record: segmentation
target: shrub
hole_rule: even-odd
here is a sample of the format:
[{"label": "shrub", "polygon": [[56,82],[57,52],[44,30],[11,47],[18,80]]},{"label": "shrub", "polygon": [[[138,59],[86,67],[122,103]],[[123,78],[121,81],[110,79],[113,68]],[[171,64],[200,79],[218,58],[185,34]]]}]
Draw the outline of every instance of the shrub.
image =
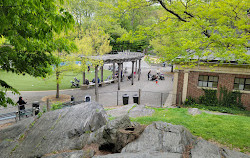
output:
[{"label": "shrub", "polygon": [[52,111],[57,109],[61,109],[62,107],[62,103],[60,102],[56,102],[58,103],[55,103],[51,105],[51,109]]},{"label": "shrub", "polygon": [[244,109],[243,104],[241,102],[241,93],[238,91],[230,91],[225,88],[226,87],[220,87],[219,92],[219,98],[218,102],[220,106],[231,107],[238,107]]},{"label": "shrub", "polygon": [[193,98],[189,96],[185,101],[184,103],[185,107],[187,105],[191,105],[196,104],[196,100]]},{"label": "shrub", "polygon": [[205,93],[205,95],[200,97],[199,99],[199,103],[209,106],[217,106],[218,104],[217,94],[217,90],[215,90],[203,89],[203,90]]}]

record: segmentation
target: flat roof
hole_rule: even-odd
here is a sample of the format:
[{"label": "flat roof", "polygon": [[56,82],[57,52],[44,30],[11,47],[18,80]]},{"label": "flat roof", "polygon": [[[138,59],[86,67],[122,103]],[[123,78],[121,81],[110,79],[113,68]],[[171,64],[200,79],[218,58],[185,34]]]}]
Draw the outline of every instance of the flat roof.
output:
[{"label": "flat roof", "polygon": [[144,57],[145,55],[144,53],[138,52],[119,52],[116,54],[107,54],[100,56],[88,56],[80,55],[80,57],[85,58],[91,59],[94,60],[101,60],[105,63],[111,63],[115,62],[116,63],[120,63],[125,62],[138,60]]}]

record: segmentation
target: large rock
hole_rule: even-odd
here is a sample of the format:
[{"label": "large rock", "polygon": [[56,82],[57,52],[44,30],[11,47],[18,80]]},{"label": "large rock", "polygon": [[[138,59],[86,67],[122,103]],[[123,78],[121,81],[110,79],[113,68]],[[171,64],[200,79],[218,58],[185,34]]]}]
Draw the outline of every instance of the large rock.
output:
[{"label": "large rock", "polygon": [[194,115],[200,115],[202,112],[197,108],[189,108],[188,111],[189,114]]},{"label": "large rock", "polygon": [[169,123],[161,122],[155,122],[150,125],[146,127],[144,131],[138,139],[130,143],[125,147],[122,149],[122,153],[127,153],[148,152],[163,152],[178,153],[183,154],[187,146],[194,142],[195,138],[188,130],[182,126],[177,125],[173,125]]},{"label": "large rock", "polygon": [[127,114],[130,116],[128,117],[136,117],[147,116],[151,116],[155,111],[152,109],[146,108],[145,105],[130,104],[128,105],[127,105],[117,108],[110,110],[107,111],[107,114],[113,116],[113,117],[117,117]]},{"label": "large rock", "polygon": [[192,158],[221,158],[219,146],[218,148],[217,146],[210,143],[204,140],[198,140],[195,144],[193,148],[192,147],[191,152]]},{"label": "large rock", "polygon": [[138,153],[124,153],[112,154],[100,156],[96,156],[93,158],[183,158],[182,154],[176,153],[161,152],[157,152],[149,153],[142,152]]},{"label": "large rock", "polygon": [[209,142],[202,139],[198,139],[191,150],[191,152],[192,158],[250,158],[250,156],[243,153],[238,152],[230,150],[223,148],[221,148]]},{"label": "large rock", "polygon": [[80,151],[65,152],[57,154],[53,154],[46,156],[41,157],[43,158],[89,158],[94,156],[94,151],[92,150],[88,151],[78,150]]},{"label": "large rock", "polygon": [[[102,106],[101,106],[96,103],[85,103],[62,109],[49,112],[42,115],[42,117],[37,120],[35,124],[28,129],[23,131],[24,135],[22,140],[17,141],[14,147],[12,146],[4,148],[0,148],[0,153],[7,152],[10,157],[17,157],[21,158],[32,157],[40,157],[46,154],[57,152],[70,150],[74,150],[76,145],[75,145],[80,136],[94,131],[98,129],[107,123],[107,119],[108,117]],[[12,149],[11,150],[11,156],[9,150],[8,149]]]},{"label": "large rock", "polygon": [[98,144],[98,150],[102,150],[115,153],[120,152],[123,147],[137,138],[143,132],[144,128],[144,127],[138,124],[132,124],[127,114],[123,116],[119,117],[116,119],[111,121],[106,125],[99,129],[95,132],[91,133],[89,139],[87,140],[88,144],[88,145],[97,144]]},{"label": "large rock", "polygon": [[19,122],[1,130],[0,131],[0,151],[1,155],[0,157],[10,157],[10,155],[18,146],[18,141],[23,139],[25,132],[28,131],[28,130],[30,126],[34,121],[35,119],[32,117],[25,119]]},{"label": "large rock", "polygon": [[221,154],[223,158],[250,158],[250,156],[243,153],[230,150],[223,148],[221,150]]}]

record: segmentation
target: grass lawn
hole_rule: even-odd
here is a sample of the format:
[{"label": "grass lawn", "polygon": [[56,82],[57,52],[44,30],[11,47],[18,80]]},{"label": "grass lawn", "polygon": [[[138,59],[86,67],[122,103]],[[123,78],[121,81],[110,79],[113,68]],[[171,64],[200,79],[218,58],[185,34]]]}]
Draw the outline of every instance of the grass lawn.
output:
[{"label": "grass lawn", "polygon": [[[40,78],[36,78],[29,75],[28,74],[24,75],[18,75],[11,72],[0,71],[0,78],[15,88],[20,91],[37,91],[52,90],[56,90],[56,78],[55,74],[53,74],[47,78],[44,79]],[[82,73],[65,72],[61,81],[60,85],[60,89],[69,89],[71,88],[71,84],[70,82],[71,80],[74,81],[74,77],[77,77],[75,78],[80,79],[80,84],[82,84]],[[94,70],[91,70],[91,73],[86,73],[86,78],[90,80],[91,81],[94,77]],[[107,70],[104,70],[104,78],[105,80],[108,76],[112,76],[112,72]],[[101,79],[100,75],[100,71],[99,74],[99,78]]]},{"label": "grass lawn", "polygon": [[216,115],[204,113],[194,116],[187,114],[187,108],[176,108],[172,109],[158,108],[153,108],[156,112],[151,116],[145,117],[131,118],[131,122],[132,121],[138,122],[142,124],[150,124],[154,121],[162,121],[170,123],[177,125],[182,125],[189,129],[192,134],[207,140],[211,140],[227,146],[231,148],[239,148],[243,152],[250,152],[250,117],[245,116],[231,115]]}]

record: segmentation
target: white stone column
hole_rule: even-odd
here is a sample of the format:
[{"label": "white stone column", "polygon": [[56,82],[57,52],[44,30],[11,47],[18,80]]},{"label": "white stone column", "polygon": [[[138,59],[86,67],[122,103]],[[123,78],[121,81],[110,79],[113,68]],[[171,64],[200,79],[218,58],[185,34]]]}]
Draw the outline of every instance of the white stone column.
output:
[{"label": "white stone column", "polygon": [[175,70],[174,75],[172,80],[173,84],[173,88],[172,101],[172,105],[176,105],[177,92],[178,82],[178,77],[179,71],[177,70]]},{"label": "white stone column", "polygon": [[183,84],[182,99],[183,104],[184,103],[186,99],[187,95],[188,81],[189,71],[184,71],[184,77]]}]

